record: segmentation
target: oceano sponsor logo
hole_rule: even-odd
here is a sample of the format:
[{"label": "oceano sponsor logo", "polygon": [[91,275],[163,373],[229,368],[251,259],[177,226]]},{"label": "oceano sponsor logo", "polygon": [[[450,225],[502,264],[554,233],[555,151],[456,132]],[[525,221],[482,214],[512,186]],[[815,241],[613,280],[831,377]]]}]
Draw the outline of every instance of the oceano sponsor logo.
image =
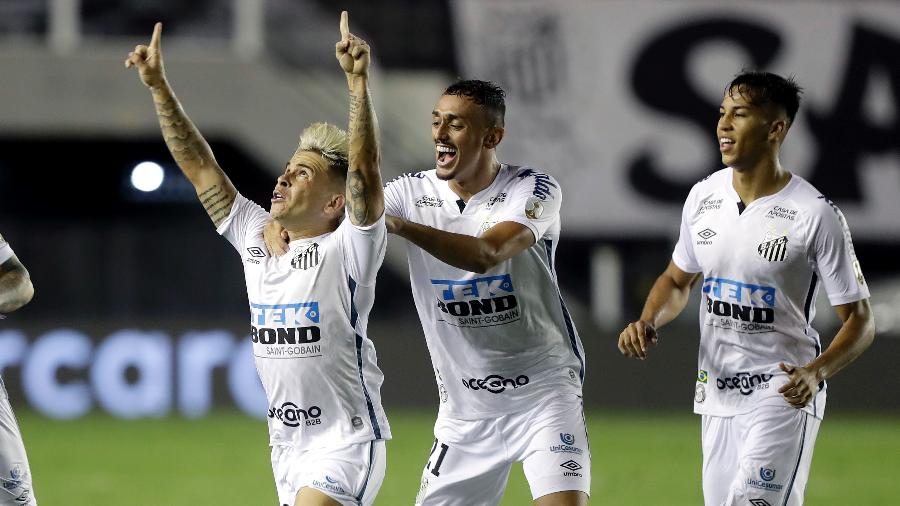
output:
[{"label": "oceano sponsor logo", "polygon": [[277,419],[285,425],[289,427],[296,427],[303,423],[308,426],[317,425],[321,424],[322,409],[314,405],[306,409],[299,408],[295,403],[288,401],[282,404],[281,407],[271,407],[268,411],[268,418]]},{"label": "oceano sponsor logo", "polygon": [[502,376],[493,374],[481,379],[472,378],[468,379],[462,379],[462,382],[467,389],[474,390],[483,390],[495,394],[503,393],[508,387],[514,389],[525,386],[529,383],[529,378],[524,375],[520,375],[513,379],[505,378]]},{"label": "oceano sponsor logo", "polygon": [[746,396],[751,394],[755,391],[769,388],[769,381],[774,375],[764,373],[751,375],[749,372],[740,372],[733,376],[717,378],[716,383],[719,390],[733,390],[737,389],[741,394]]}]

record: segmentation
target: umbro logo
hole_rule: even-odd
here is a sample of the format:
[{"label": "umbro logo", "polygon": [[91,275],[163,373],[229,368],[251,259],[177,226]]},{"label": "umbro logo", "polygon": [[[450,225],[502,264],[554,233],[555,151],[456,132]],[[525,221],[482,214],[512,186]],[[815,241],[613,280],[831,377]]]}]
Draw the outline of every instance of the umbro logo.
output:
[{"label": "umbro logo", "polygon": [[708,228],[706,228],[698,233],[698,236],[705,240],[709,240],[712,237],[716,235],[716,232]]},{"label": "umbro logo", "polygon": [[254,246],[252,247],[247,248],[247,250],[252,257],[261,258],[267,257],[265,252],[262,248],[255,246]]},{"label": "umbro logo", "polygon": [[750,499],[749,501],[752,506],[772,506],[769,502],[764,499]]},{"label": "umbro logo", "polygon": [[568,460],[560,465],[560,466],[570,470],[571,471],[576,471],[582,469],[582,466],[573,460]]}]

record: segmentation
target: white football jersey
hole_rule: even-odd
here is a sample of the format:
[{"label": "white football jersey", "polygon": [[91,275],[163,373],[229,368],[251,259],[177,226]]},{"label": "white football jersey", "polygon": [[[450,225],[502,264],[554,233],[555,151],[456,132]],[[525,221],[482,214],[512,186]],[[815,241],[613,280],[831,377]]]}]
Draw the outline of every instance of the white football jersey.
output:
[{"label": "white football jersey", "polygon": [[[757,199],[740,211],[740,199],[732,184],[732,168],[724,168],[696,184],[690,192],[683,209],[680,237],[673,254],[673,262],[683,271],[702,274],[699,364],[694,407],[696,413],[723,416],[746,413],[761,405],[786,405],[778,390],[788,380],[778,363],[804,366],[822,352],[819,335],[812,326],[818,285],[823,285],[832,305],[840,305],[870,297],[854,251],[848,227],[840,210],[797,174],[776,194]],[[824,382],[818,394],[805,410],[813,415],[822,418],[826,396]]]},{"label": "white football jersey", "polygon": [[372,342],[366,336],[367,320],[373,303],[376,274],[384,258],[386,239],[384,217],[369,227],[356,227],[346,220],[333,232],[316,237],[291,241],[288,254],[274,258],[268,255],[261,232],[271,219],[269,213],[238,194],[229,217],[217,229],[237,250],[243,259],[250,310],[251,337],[256,367],[269,403],[268,422],[271,445],[283,445],[304,449],[390,438],[390,430],[381,404],[380,389],[383,379]]},{"label": "white football jersey", "polygon": [[532,168],[508,166],[504,164],[492,184],[465,203],[450,189],[448,182],[437,178],[434,170],[400,176],[388,184],[385,190],[385,213],[441,230],[477,237],[499,222],[517,222],[529,228],[537,239],[533,246],[481,274],[466,271],[446,264],[413,244],[408,243],[408,257],[413,295],[434,367],[440,398],[440,412],[461,419],[479,419],[529,409],[546,397],[569,391],[580,396],[584,370],[584,352],[579,337],[560,294],[554,269],[554,260],[560,229],[561,192],[558,183],[551,177]]}]

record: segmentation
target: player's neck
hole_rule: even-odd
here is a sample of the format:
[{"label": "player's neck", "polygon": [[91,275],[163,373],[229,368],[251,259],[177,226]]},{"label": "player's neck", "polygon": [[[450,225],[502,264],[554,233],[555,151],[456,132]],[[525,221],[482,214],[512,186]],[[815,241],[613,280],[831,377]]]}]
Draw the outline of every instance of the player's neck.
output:
[{"label": "player's neck", "polygon": [[748,205],[757,199],[777,193],[787,185],[791,178],[791,173],[784,169],[776,157],[764,160],[750,168],[742,170],[736,169],[732,170],[732,184],[734,188],[744,205]]},{"label": "player's neck", "polygon": [[291,241],[316,237],[329,233],[335,230],[337,228],[331,223],[326,222],[324,223],[309,224],[299,225],[295,225],[285,228],[289,237],[289,242]]},{"label": "player's neck", "polygon": [[491,185],[495,179],[500,169],[500,165],[495,156],[492,155],[479,164],[471,173],[459,178],[455,178],[449,181],[449,185],[452,191],[458,195],[464,202],[468,202],[471,197]]}]

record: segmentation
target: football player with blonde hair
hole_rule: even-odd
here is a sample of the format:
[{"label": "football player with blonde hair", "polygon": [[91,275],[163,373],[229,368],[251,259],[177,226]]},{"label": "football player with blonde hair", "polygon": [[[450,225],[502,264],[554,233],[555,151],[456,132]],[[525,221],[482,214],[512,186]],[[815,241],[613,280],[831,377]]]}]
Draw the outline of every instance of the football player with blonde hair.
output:
[{"label": "football player with blonde hair", "polygon": [[[125,67],[137,67],[142,82],[151,90],[165,142],[182,171],[193,184],[215,227],[243,257],[251,317],[251,337],[256,364],[269,403],[268,416],[272,463],[279,503],[286,506],[371,505],[382,483],[385,467],[385,441],[392,436],[379,396],[383,376],[378,367],[372,342],[366,335],[368,315],[373,303],[376,274],[385,256],[386,232],[376,120],[368,86],[369,46],[349,31],[346,11],[341,15],[341,39],[336,45],[336,57],[346,75],[350,98],[349,134],[332,125],[317,122],[303,131],[298,147],[275,184],[269,213],[239,194],[213,156],[212,151],[181,108],[164,74],[160,44],[162,25],[157,23],[149,46],[138,46],[127,58]],[[273,219],[286,229],[290,241],[288,254],[278,258],[266,254],[261,230]]]}]

